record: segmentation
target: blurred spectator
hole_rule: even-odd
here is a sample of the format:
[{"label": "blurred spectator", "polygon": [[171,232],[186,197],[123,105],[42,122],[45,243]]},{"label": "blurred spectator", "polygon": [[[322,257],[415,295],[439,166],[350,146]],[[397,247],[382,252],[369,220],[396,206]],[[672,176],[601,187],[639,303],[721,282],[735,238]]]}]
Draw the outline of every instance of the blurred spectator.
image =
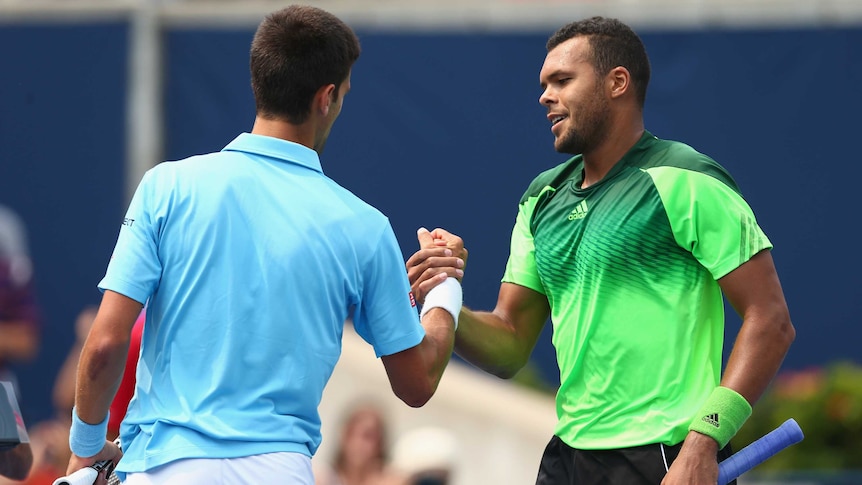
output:
[{"label": "blurred spectator", "polygon": [[33,289],[33,273],[31,260],[29,255],[26,231],[19,217],[11,209],[0,205],[0,380],[11,381],[18,395],[17,380],[8,365],[15,362],[26,362],[34,358],[38,350],[39,342],[38,322],[39,316]]},{"label": "blurred spectator", "polygon": [[0,382],[0,433],[3,439],[0,443],[0,477],[8,477],[14,479],[23,479],[29,472],[33,459],[28,436],[12,385],[8,382]]},{"label": "blurred spectator", "polygon": [[315,470],[316,485],[407,485],[405,478],[387,467],[388,452],[386,426],[380,410],[375,406],[367,404],[355,407],[348,415],[342,427],[342,431],[332,468],[328,470]]},{"label": "blurred spectator", "polygon": [[32,451],[32,469],[23,482],[13,481],[15,482],[0,480],[0,485],[52,485],[55,479],[65,474],[66,468],[70,455],[68,439],[69,424],[57,419],[39,422],[30,429],[30,444]]},{"label": "blurred spectator", "polygon": [[[76,340],[70,349],[65,360],[56,377],[53,390],[53,402],[56,413],[55,418],[35,424],[30,434],[33,462],[32,469],[23,482],[11,482],[0,478],[0,485],[52,485],[55,479],[66,474],[66,468],[70,459],[69,440],[69,431],[71,424],[71,411],[74,403],[76,374],[77,366],[82,347],[96,314],[97,307],[85,307],[79,314],[75,323]],[[143,310],[134,326],[124,374],[118,391],[112,404],[107,438],[113,441],[119,433],[119,426],[134,392],[136,367],[145,317]]]},{"label": "blurred spectator", "polygon": [[452,482],[457,462],[458,449],[454,434],[445,429],[437,427],[425,427],[412,430],[406,433],[398,439],[394,447],[393,456],[393,467],[408,476],[408,485],[448,485]]}]

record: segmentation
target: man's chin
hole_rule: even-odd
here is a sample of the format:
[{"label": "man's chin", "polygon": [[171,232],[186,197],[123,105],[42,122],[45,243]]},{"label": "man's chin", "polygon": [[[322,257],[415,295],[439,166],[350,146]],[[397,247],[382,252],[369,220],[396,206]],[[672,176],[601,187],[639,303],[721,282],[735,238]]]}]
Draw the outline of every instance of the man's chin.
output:
[{"label": "man's chin", "polygon": [[559,153],[574,155],[580,155],[583,151],[582,147],[574,146],[570,143],[566,143],[565,141],[556,140],[554,146],[555,150]]}]

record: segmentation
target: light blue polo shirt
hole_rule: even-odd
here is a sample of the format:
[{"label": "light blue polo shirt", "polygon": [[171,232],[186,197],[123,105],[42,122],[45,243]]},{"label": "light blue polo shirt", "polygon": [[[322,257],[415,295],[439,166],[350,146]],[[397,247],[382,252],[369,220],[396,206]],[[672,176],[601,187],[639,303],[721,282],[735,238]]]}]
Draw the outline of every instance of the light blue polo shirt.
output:
[{"label": "light blue polo shirt", "polygon": [[146,172],[129,207],[107,273],[98,286],[148,304],[135,392],[120,432],[125,455],[117,467],[120,472],[143,471],[182,458],[226,458],[285,451],[313,455],[321,442],[318,406],[324,388],[339,357],[344,321],[352,316],[356,330],[372,346],[378,356],[396,353],[419,344],[425,335],[412,300],[402,255],[387,217],[324,175],[316,152],[304,146],[270,137],[242,133],[221,152],[161,164]]}]

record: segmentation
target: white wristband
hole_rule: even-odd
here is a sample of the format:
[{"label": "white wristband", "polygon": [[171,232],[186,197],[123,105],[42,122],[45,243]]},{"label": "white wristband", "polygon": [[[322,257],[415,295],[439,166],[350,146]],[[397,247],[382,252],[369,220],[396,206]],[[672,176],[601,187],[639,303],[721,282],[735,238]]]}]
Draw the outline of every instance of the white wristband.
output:
[{"label": "white wristband", "polygon": [[457,330],[458,322],[458,318],[462,305],[462,288],[460,283],[455,277],[449,277],[444,281],[430,290],[426,297],[420,313],[420,321],[427,312],[433,308],[442,308],[449,312],[453,317],[455,329]]}]

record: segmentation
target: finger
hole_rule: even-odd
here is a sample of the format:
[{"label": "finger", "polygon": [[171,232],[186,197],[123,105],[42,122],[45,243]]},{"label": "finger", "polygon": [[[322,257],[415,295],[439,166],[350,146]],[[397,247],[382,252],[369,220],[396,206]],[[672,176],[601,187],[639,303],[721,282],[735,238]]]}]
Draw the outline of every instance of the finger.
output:
[{"label": "finger", "polygon": [[434,246],[434,238],[426,228],[422,227],[417,230],[417,237],[419,242],[420,248],[426,248]]},{"label": "finger", "polygon": [[467,255],[467,251],[464,247],[464,243],[462,238],[447,231],[441,228],[436,228],[431,234],[435,242],[445,241],[447,247],[453,249],[460,257],[466,261]]},{"label": "finger", "polygon": [[442,239],[446,241],[451,245],[459,245],[463,244],[462,238],[445,230],[441,228],[436,228],[431,232],[431,236],[435,239]]},{"label": "finger", "polygon": [[428,277],[412,287],[413,292],[419,304],[423,304],[426,296],[431,289],[444,281],[449,277],[445,271],[439,273],[437,268],[432,268],[422,275]]},{"label": "finger", "polygon": [[463,260],[457,257],[451,256],[451,251],[447,249],[448,256],[432,256],[420,261],[408,261],[407,268],[408,278],[412,285],[424,281],[427,277],[435,275],[437,272],[426,273],[429,269],[436,268],[447,268],[457,269],[462,268],[466,265]]},{"label": "finger", "polygon": [[421,265],[431,258],[440,257],[448,257],[452,256],[452,252],[449,248],[443,247],[435,247],[433,248],[421,249],[416,252],[407,260],[406,265],[408,269]]},{"label": "finger", "polygon": [[411,285],[411,290],[419,303],[423,305],[425,297],[430,290],[450,277],[456,278],[460,283],[464,274],[463,270],[453,267],[434,267],[426,269]]}]

